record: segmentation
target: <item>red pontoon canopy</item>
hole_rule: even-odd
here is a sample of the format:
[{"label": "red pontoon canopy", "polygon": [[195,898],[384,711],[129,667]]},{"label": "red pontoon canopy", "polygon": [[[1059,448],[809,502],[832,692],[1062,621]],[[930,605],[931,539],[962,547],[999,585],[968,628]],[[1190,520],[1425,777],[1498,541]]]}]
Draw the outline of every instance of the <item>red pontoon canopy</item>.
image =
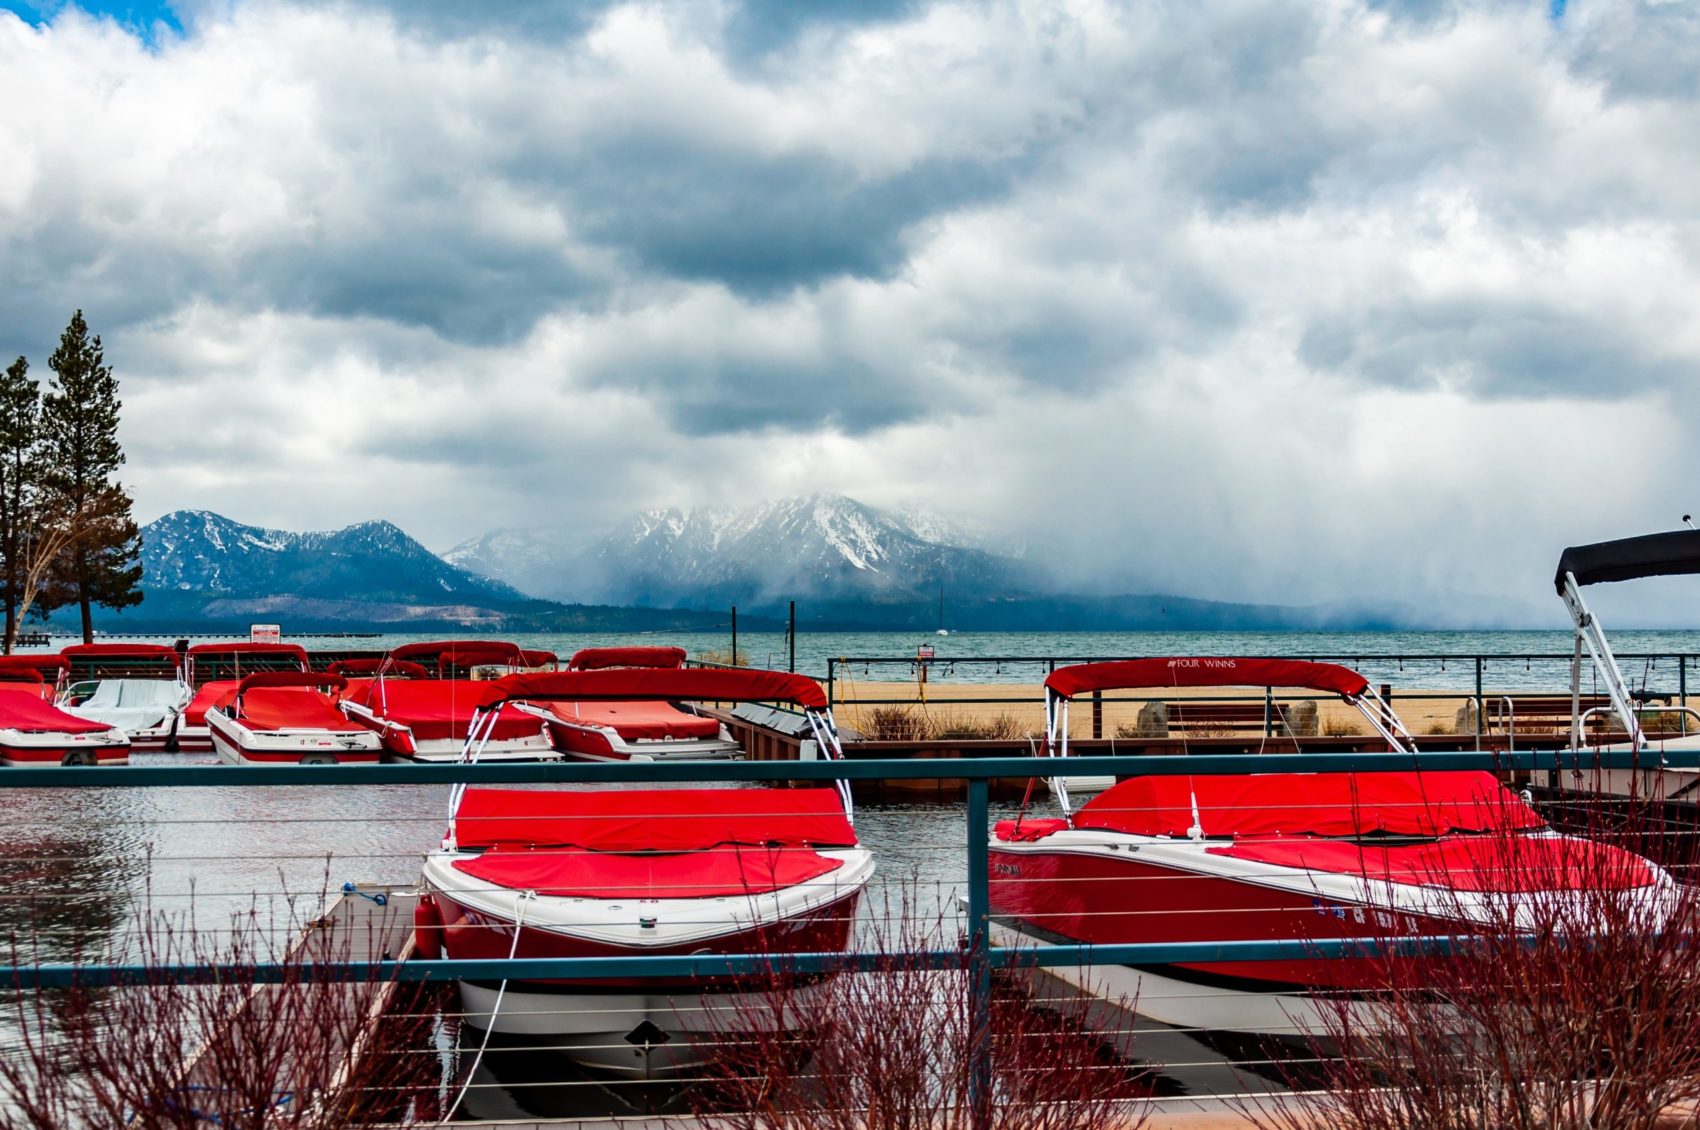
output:
[{"label": "red pontoon canopy", "polygon": [[628,702],[551,702],[548,707],[551,713],[566,723],[612,729],[625,740],[699,739],[719,737],[720,723],[717,719],[686,713],[665,702],[642,701]]},{"label": "red pontoon canopy", "polygon": [[457,870],[509,889],[530,890],[547,897],[611,898],[702,898],[757,895],[796,886],[819,878],[839,868],[842,861],[826,857],[807,847],[742,847],[736,845],[704,851],[674,854],[621,855],[574,848],[552,848],[535,851],[494,850],[453,863]]},{"label": "red pontoon canopy", "polygon": [[608,670],[522,674],[509,676],[487,683],[509,700],[695,700],[788,702],[809,710],[825,710],[828,704],[825,692],[817,682],[805,676],[773,671],[744,669],[650,669],[624,668]]},{"label": "red pontoon canopy", "polygon": [[[345,700],[370,708],[376,716],[410,728],[416,740],[466,739],[473,714],[503,700],[503,696],[494,690],[500,681],[426,680],[375,680],[349,689]],[[492,740],[510,740],[540,733],[544,722],[536,716],[512,707],[504,707],[492,734]]]},{"label": "red pontoon canopy", "polygon": [[1205,837],[1360,836],[1375,832],[1421,836],[1545,827],[1542,819],[1526,804],[1503,787],[1490,773],[1479,771],[1229,775],[1186,775],[1137,777],[1119,783],[1085,804],[1075,816],[1075,827],[1143,835],[1186,836],[1194,823],[1193,802]]},{"label": "red pontoon canopy", "polygon": [[662,669],[683,668],[687,654],[685,649],[677,647],[634,646],[619,647],[585,648],[575,653],[569,663],[569,670],[591,670],[620,667]]},{"label": "red pontoon canopy", "polygon": [[509,641],[452,640],[415,643],[400,646],[390,651],[390,658],[398,660],[433,661],[440,667],[466,667],[486,665],[524,666],[524,651]]},{"label": "red pontoon canopy", "polygon": [[264,655],[285,656],[298,660],[305,666],[308,660],[307,652],[300,645],[276,642],[231,641],[195,645],[188,648],[187,655],[192,659],[215,655],[241,656],[246,655]]},{"label": "red pontoon canopy", "polygon": [[521,649],[521,662],[524,667],[533,668],[548,667],[555,668],[558,664],[558,657],[555,652],[544,649]]},{"label": "red pontoon canopy", "polygon": [[59,654],[67,659],[90,658],[113,658],[134,657],[163,658],[175,661],[180,658],[180,653],[170,646],[140,643],[89,643],[65,646]]},{"label": "red pontoon canopy", "polygon": [[40,678],[51,672],[55,675],[70,670],[70,662],[61,655],[55,654],[45,654],[39,655],[20,654],[8,656],[0,656],[0,679],[8,676],[33,674]]},{"label": "red pontoon canopy", "polygon": [[244,691],[240,699],[239,720],[250,729],[258,731],[273,731],[299,729],[321,730],[335,733],[370,732],[335,708],[325,695],[307,687],[261,686]]},{"label": "red pontoon canopy", "polygon": [[464,794],[455,821],[456,841],[461,848],[508,846],[570,846],[605,852],[696,852],[722,844],[854,847],[858,839],[844,814],[838,792],[831,788],[786,788],[562,791],[470,788]]},{"label": "red pontoon canopy", "polygon": [[10,729],[34,733],[57,733],[86,734],[110,731],[113,726],[71,715],[44,701],[34,691],[0,688],[0,729]]},{"label": "red pontoon canopy", "polygon": [[1331,692],[1350,697],[1363,693],[1369,684],[1363,675],[1339,665],[1297,660],[1219,657],[1170,657],[1081,664],[1058,669],[1047,678],[1045,686],[1064,699],[1096,691],[1145,688],[1242,686],[1300,688]]},{"label": "red pontoon canopy", "polygon": [[103,664],[114,664],[107,670],[144,669],[151,666],[168,667],[174,675],[180,672],[183,664],[183,655],[171,647],[164,645],[136,643],[69,644],[59,653],[71,666],[100,670]]}]

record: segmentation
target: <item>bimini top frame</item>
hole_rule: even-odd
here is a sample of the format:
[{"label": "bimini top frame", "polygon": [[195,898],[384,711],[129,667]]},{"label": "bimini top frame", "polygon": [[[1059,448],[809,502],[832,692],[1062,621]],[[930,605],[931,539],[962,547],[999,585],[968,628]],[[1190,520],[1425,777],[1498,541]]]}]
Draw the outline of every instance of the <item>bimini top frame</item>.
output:
[{"label": "bimini top frame", "polygon": [[1646,749],[1649,744],[1641,728],[1634,694],[1630,691],[1597,618],[1583,598],[1581,590],[1585,585],[1636,579],[1644,577],[1700,573],[1700,530],[1688,529],[1567,548],[1562,552],[1555,576],[1555,586],[1575,625],[1575,645],[1572,663],[1572,748],[1581,748],[1583,736],[1580,704],[1582,648],[1586,645],[1595,668],[1604,681],[1615,712],[1625,723],[1634,750]]},{"label": "bimini top frame", "polygon": [[[1415,745],[1400,719],[1361,674],[1341,665],[1286,659],[1184,656],[1080,664],[1057,669],[1046,679],[1046,755],[1065,757],[1068,753],[1068,710],[1071,699],[1080,694],[1111,690],[1216,687],[1302,688],[1336,694],[1360,711],[1393,752],[1415,753]],[[1065,784],[1057,778],[1058,798],[1067,814],[1069,807]]]}]

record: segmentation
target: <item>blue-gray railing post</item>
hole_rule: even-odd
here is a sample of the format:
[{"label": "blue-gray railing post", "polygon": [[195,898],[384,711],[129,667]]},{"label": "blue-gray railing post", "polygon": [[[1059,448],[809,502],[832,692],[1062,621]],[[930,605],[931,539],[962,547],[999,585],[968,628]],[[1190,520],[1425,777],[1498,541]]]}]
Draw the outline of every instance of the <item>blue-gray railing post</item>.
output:
[{"label": "blue-gray railing post", "polygon": [[[1679,669],[1679,706],[1687,707],[1686,674],[1686,655],[1678,655]],[[1682,735],[1687,735],[1687,711],[1679,711],[1679,717]]]},{"label": "blue-gray railing post", "polygon": [[835,674],[837,659],[833,657],[828,657],[827,663],[826,691],[829,710],[835,710],[836,705],[835,694]]},{"label": "blue-gray railing post", "polygon": [[970,956],[971,996],[969,1055],[969,1082],[970,1123],[974,1130],[983,1130],[990,1125],[992,1079],[991,1074],[991,967],[989,949],[989,865],[988,780],[981,778],[968,781],[967,851],[968,873],[968,921]]},{"label": "blue-gray railing post", "polygon": [[1483,689],[1483,659],[1478,655],[1474,660],[1475,699],[1477,748],[1480,749],[1480,739],[1483,728],[1484,694]]}]

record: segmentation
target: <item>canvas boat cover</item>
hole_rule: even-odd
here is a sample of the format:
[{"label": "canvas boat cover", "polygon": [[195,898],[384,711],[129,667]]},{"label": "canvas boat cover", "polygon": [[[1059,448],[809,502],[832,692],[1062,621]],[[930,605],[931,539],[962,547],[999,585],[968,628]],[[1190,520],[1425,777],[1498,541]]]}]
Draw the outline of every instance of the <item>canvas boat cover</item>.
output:
[{"label": "canvas boat cover", "polygon": [[298,660],[303,670],[308,664],[308,654],[300,645],[274,642],[232,641],[194,645],[188,649],[187,654],[191,659],[224,656],[236,657],[245,656],[274,656]]},{"label": "canvas boat cover", "polygon": [[1046,688],[1064,699],[1096,691],[1146,688],[1191,687],[1275,687],[1320,690],[1351,697],[1363,693],[1369,685],[1363,675],[1339,665],[1296,660],[1224,657],[1193,657],[1189,656],[1130,660],[1081,664],[1060,668],[1047,677]]},{"label": "canvas boat cover", "polygon": [[829,703],[819,683],[805,676],[757,669],[651,669],[617,668],[604,670],[557,672],[511,675],[486,684],[507,699],[551,701],[626,700],[786,701],[808,710],[825,710]]},{"label": "canvas boat cover", "polygon": [[569,663],[569,670],[590,670],[621,667],[667,669],[683,668],[687,654],[685,649],[677,647],[633,647],[584,648],[575,653]]},{"label": "canvas boat cover", "polygon": [[[379,718],[409,727],[416,741],[466,739],[474,713],[501,700],[492,690],[497,681],[477,682],[462,680],[384,680],[350,684],[345,700],[367,707]],[[509,705],[503,708],[490,739],[499,741],[528,737],[542,732],[543,720]]]},{"label": "canvas boat cover", "polygon": [[540,668],[547,667],[552,669],[558,666],[558,656],[555,652],[544,649],[521,649],[521,665],[527,668]]},{"label": "canvas boat cover", "polygon": [[1400,884],[1444,887],[1456,890],[1502,892],[1627,889],[1650,886],[1658,882],[1658,871],[1648,860],[1613,846],[1568,837],[1495,835],[1456,837],[1424,844],[1391,846],[1365,845],[1332,840],[1254,842],[1209,848],[1209,853],[1290,868],[1347,875]]},{"label": "canvas boat cover", "polygon": [[1436,837],[1455,832],[1483,832],[1542,828],[1545,821],[1486,771],[1147,776],[1124,780],[1087,802],[1075,816],[1074,827],[1141,835],[1185,837],[1194,822],[1193,805],[1196,798],[1198,821],[1206,837],[1361,836],[1373,833]]},{"label": "canvas boat cover", "polygon": [[626,741],[709,739],[718,738],[720,731],[719,720],[687,713],[665,702],[644,701],[628,702],[592,702],[555,702],[548,705],[550,711],[565,722],[611,729]]},{"label": "canvas boat cover", "polygon": [[598,898],[701,898],[764,894],[809,882],[840,868],[841,861],[820,855],[811,848],[794,846],[752,847],[732,846],[680,854],[618,854],[574,848],[550,848],[539,850],[494,850],[453,863],[457,870],[509,889],[534,891],[540,896]]},{"label": "canvas boat cover", "polygon": [[238,721],[254,731],[316,730],[334,733],[371,733],[366,728],[354,722],[335,707],[330,696],[308,687],[254,687],[243,691],[238,701],[240,708]]},{"label": "canvas boat cover", "polygon": [[104,723],[78,717],[61,710],[40,698],[34,691],[0,687],[0,729],[9,729],[32,733],[53,733],[86,734],[110,731],[113,727]]},{"label": "canvas boat cover", "polygon": [[1700,574],[1700,530],[1680,530],[1567,548],[1562,552],[1555,576],[1555,586],[1562,596],[1566,573],[1573,574],[1578,585],[1620,581],[1652,576]]},{"label": "canvas boat cover", "polygon": [[698,852],[718,845],[848,847],[858,844],[835,788],[728,788],[580,791],[467,788],[455,818],[455,839],[461,848],[568,846],[603,852]]},{"label": "canvas boat cover", "polygon": [[239,680],[218,680],[203,684],[182,712],[183,722],[191,726],[204,726],[206,712],[213,707],[227,705],[234,700],[239,684]]},{"label": "canvas boat cover", "polygon": [[102,678],[91,695],[68,709],[77,716],[105,722],[128,731],[155,726],[162,722],[183,703],[186,691],[183,683],[173,680],[113,678]]}]

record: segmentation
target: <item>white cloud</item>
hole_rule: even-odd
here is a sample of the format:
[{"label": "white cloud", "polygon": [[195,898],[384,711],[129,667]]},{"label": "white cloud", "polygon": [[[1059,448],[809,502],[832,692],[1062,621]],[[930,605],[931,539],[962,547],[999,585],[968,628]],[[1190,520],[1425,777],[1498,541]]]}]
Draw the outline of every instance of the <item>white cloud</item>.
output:
[{"label": "white cloud", "polygon": [[1458,591],[1536,603],[1562,544],[1670,526],[1695,470],[1676,415],[1700,364],[1695,165],[1700,95],[1677,62],[1700,57],[1700,24],[1669,7],[1583,4],[1556,24],[1539,7],[1460,4],[1431,19],[1405,19],[1347,1],[1130,8],[1089,0],[932,5],[803,23],[757,56],[736,48],[737,5],[617,4],[544,32],[535,21],[476,25],[422,8],[241,1],[209,7],[151,47],[70,7],[41,29],[0,13],[0,101],[31,110],[0,118],[0,347],[30,354],[38,372],[71,307],[84,307],[125,384],[128,473],[145,515],[184,505],[297,528],[388,516],[439,547],[494,526],[605,521],[640,507],[836,489],[877,503],[916,500],[1025,533],[1081,581],[1285,602]]}]

